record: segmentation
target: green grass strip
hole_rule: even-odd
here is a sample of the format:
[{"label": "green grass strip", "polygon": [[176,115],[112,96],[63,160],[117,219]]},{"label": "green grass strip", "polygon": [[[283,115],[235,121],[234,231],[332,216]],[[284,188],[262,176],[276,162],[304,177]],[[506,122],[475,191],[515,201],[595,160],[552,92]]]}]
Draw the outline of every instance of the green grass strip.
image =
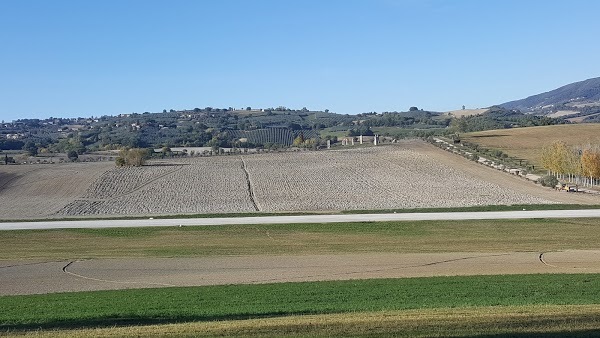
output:
[{"label": "green grass strip", "polygon": [[596,250],[600,241],[599,221],[595,218],[577,218],[571,219],[481,220],[449,221],[413,221],[353,223],[241,225],[83,229],[23,230],[0,232],[0,258],[7,260],[37,259],[50,260],[66,260],[113,257],[204,257],[226,255],[292,255],[379,252],[408,253],[441,252],[513,252],[517,251],[540,252],[569,249]]},{"label": "green grass strip", "polygon": [[0,331],[108,326],[178,322],[228,320],[285,316],[303,314],[325,314],[364,311],[387,311],[411,309],[452,308],[458,307],[587,304],[598,304],[600,300],[600,274],[540,274],[528,275],[473,276],[316,282],[174,288],[146,289],[0,297]]},{"label": "green grass strip", "polygon": [[600,209],[600,205],[572,204],[536,204],[530,205],[525,204],[521,205],[496,205],[478,206],[466,207],[450,208],[402,209],[386,209],[364,210],[349,210],[340,212],[343,214],[367,214],[390,213],[423,213],[446,212],[476,212],[499,211],[513,211],[526,210],[530,211],[537,210],[568,210],[591,209]]}]

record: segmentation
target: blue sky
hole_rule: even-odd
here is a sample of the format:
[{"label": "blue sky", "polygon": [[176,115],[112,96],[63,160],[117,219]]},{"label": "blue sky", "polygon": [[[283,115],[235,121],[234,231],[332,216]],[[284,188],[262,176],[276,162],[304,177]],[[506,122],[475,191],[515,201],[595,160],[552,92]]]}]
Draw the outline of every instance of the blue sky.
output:
[{"label": "blue sky", "polygon": [[293,108],[326,109],[340,113],[405,110],[411,106],[438,111],[483,107],[539,93],[573,82],[599,76],[600,1],[504,0],[319,0],[256,0],[174,1],[130,0],[64,1],[0,0],[0,118],[8,121],[19,118],[72,117],[204,107],[274,107],[282,105]]}]

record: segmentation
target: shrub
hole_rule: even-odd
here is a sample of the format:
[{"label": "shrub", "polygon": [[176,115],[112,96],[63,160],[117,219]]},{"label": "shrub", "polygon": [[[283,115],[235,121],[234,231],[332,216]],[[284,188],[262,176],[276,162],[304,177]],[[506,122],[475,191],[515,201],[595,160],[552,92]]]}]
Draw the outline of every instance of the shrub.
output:
[{"label": "shrub", "polygon": [[144,165],[145,161],[150,157],[148,150],[144,149],[136,148],[134,149],[122,149],[120,152],[120,156],[116,158],[115,162],[116,166],[120,167],[125,166],[140,166]]},{"label": "shrub", "polygon": [[495,149],[491,151],[491,155],[497,158],[498,158],[502,157],[503,153],[501,150],[499,150]]},{"label": "shrub", "polygon": [[67,153],[67,157],[73,162],[77,160],[78,158],[78,154],[75,150],[71,150]]},{"label": "shrub", "polygon": [[558,179],[554,176],[550,175],[546,175],[538,179],[538,184],[539,182],[542,186],[549,187],[555,187],[558,183]]}]

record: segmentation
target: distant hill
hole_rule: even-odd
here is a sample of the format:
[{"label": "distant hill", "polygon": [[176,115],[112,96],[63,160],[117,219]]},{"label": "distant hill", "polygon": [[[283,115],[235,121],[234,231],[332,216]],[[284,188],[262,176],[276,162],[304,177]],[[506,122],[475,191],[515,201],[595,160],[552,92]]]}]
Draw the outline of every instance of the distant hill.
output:
[{"label": "distant hill", "polygon": [[443,114],[446,115],[459,118],[461,117],[468,116],[480,115],[484,113],[490,109],[488,108],[484,108],[482,109],[465,109],[450,111],[447,112]]},{"label": "distant hill", "polygon": [[569,84],[551,91],[531,96],[524,99],[507,102],[499,105],[508,109],[517,109],[523,112],[531,112],[541,114],[556,114],[563,115],[578,114],[582,113],[586,115],[591,112],[589,108],[594,107],[600,109],[600,77],[599,77]]}]

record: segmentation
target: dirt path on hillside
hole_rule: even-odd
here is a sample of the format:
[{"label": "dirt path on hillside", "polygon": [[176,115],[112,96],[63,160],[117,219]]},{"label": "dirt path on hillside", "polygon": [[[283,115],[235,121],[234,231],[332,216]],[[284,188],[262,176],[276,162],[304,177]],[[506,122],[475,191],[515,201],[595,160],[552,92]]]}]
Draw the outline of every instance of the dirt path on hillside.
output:
[{"label": "dirt path on hillside", "polygon": [[98,259],[79,261],[0,261],[0,296],[8,295],[119,289],[238,284],[248,284],[381,278],[399,278],[437,276],[545,273],[600,273],[600,251],[584,250],[541,253],[537,252],[461,253],[376,253],[324,255],[269,256],[265,255],[191,258],[142,258]]},{"label": "dirt path on hillside", "polygon": [[[415,141],[413,145],[414,149],[435,158],[445,165],[458,169],[472,177],[482,180],[497,184],[502,187],[510,189],[520,193],[527,194],[560,203],[575,204],[600,204],[600,195],[594,195],[582,193],[573,193],[561,192],[535,184],[521,177],[514,175],[482,165],[466,159],[458,155],[447,152],[427,143]],[[469,189],[469,187],[456,187],[456,189]]]}]

